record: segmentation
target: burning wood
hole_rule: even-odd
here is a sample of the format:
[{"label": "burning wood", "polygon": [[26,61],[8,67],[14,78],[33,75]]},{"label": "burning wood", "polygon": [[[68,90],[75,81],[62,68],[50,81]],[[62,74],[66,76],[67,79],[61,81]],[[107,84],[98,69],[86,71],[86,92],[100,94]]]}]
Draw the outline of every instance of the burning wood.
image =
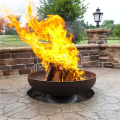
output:
[{"label": "burning wood", "polygon": [[47,70],[45,75],[43,81],[50,81],[52,75],[52,71],[53,67],[52,63],[50,63]]},{"label": "burning wood", "polygon": [[72,74],[69,70],[67,73],[67,75],[65,75],[64,80],[65,81],[74,81],[72,80],[73,76]]},{"label": "burning wood", "polygon": [[55,68],[53,63],[50,63],[47,70],[43,80],[46,81],[54,81],[59,82],[63,81],[61,82],[66,81],[73,81],[73,74],[68,70],[63,69],[61,66],[58,68],[57,69]]},{"label": "burning wood", "polygon": [[[79,53],[79,52],[72,42],[71,43],[73,37],[74,37],[71,32],[69,38],[67,35],[67,31],[65,28],[65,21],[58,15],[48,15],[46,19],[39,22],[37,20],[37,16],[34,16],[33,12],[32,11],[32,5],[30,4],[27,8],[26,16],[26,20],[27,20],[26,26],[22,27],[21,22],[18,21],[16,15],[14,15],[8,10],[7,12],[5,9],[6,17],[9,21],[9,25],[12,29],[14,26],[20,38],[23,42],[25,42],[30,45],[32,49],[38,58],[40,58],[44,67],[45,67],[46,73],[44,79],[44,81],[71,81],[84,79],[86,78],[82,78],[82,76],[84,73],[77,68],[79,59],[77,56]],[[40,40],[47,41],[44,43]],[[53,66],[57,66],[57,68],[55,67]]]},{"label": "burning wood", "polygon": [[62,71],[60,70],[56,70],[53,76],[52,81],[58,81],[58,82],[62,81]]}]

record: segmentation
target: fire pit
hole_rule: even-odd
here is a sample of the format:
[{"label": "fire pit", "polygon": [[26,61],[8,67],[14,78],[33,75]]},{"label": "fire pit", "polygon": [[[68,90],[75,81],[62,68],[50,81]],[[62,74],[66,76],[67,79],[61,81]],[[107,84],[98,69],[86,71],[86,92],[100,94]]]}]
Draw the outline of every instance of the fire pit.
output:
[{"label": "fire pit", "polygon": [[94,84],[96,80],[96,76],[94,73],[87,71],[80,71],[77,66],[78,66],[79,59],[80,60],[78,56],[80,51],[76,48],[72,42],[73,34],[68,32],[65,28],[65,22],[61,16],[57,15],[47,15],[47,17],[45,20],[37,21],[37,16],[33,14],[32,10],[32,6],[30,3],[27,8],[26,17],[27,22],[25,26],[21,26],[21,22],[19,22],[16,15],[11,14],[11,12],[5,10],[6,14],[7,14],[6,18],[8,19],[9,25],[12,29],[14,26],[20,38],[23,42],[25,42],[30,45],[33,51],[36,55],[41,61],[42,65],[45,69],[45,71],[41,71],[28,74],[28,81],[31,86],[35,89],[47,95],[47,101],[50,102],[76,102],[78,98],[74,95],[76,94],[85,91],[90,90]]},{"label": "fire pit", "polygon": [[77,94],[81,92],[85,92],[91,89],[95,83],[96,81],[96,74],[92,72],[86,71],[85,72],[84,76],[86,76],[86,79],[81,81],[77,81],[61,82],[45,81],[43,81],[45,75],[45,71],[38,71],[36,72],[35,72],[28,74],[28,81],[32,88],[36,89],[37,90],[42,93],[46,94],[47,101],[51,103],[72,103],[77,101],[77,96],[74,94]]}]

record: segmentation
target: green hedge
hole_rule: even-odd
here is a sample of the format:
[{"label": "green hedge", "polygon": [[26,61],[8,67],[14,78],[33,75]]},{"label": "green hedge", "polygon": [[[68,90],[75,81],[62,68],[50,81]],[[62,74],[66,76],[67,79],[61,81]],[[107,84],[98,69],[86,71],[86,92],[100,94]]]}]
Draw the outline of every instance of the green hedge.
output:
[{"label": "green hedge", "polygon": [[119,40],[119,38],[117,37],[109,37],[106,39],[111,40]]},{"label": "green hedge", "polygon": [[[117,37],[108,37],[107,40],[119,40],[119,38]],[[85,37],[82,39],[86,40],[89,38]]]}]

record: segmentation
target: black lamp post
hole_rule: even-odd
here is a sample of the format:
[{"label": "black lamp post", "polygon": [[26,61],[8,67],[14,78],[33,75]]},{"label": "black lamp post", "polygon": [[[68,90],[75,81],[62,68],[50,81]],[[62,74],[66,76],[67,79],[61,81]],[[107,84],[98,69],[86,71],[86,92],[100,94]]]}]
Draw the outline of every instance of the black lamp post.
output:
[{"label": "black lamp post", "polygon": [[98,7],[95,12],[94,14],[93,12],[94,20],[97,24],[96,27],[97,28],[99,28],[99,22],[101,22],[103,14]]}]

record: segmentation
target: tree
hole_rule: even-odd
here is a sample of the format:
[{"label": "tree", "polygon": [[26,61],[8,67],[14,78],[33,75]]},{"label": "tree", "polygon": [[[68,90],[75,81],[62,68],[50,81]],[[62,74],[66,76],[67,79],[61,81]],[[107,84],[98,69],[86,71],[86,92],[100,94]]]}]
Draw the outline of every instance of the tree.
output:
[{"label": "tree", "polygon": [[108,36],[113,36],[113,32],[115,25],[114,24],[114,20],[104,20],[101,26],[103,28],[110,29],[111,30],[108,34],[110,35]]},{"label": "tree", "polygon": [[38,18],[39,21],[44,19],[46,18],[48,14],[55,15],[55,14],[59,15],[65,20],[66,24],[66,30],[67,28],[68,32],[72,32],[74,34],[75,38],[73,42],[76,42],[80,40],[81,37],[82,39],[82,33],[81,35],[83,28],[84,27],[80,25],[82,25],[81,22],[83,19],[85,11],[86,13],[87,5],[84,5],[84,0],[83,1],[79,0],[39,0],[40,2],[40,6],[37,8]]},{"label": "tree", "polygon": [[52,15],[56,14],[60,15],[65,21],[73,21],[78,19],[82,19],[85,12],[86,12],[86,7],[87,9],[86,5],[83,4],[84,0],[83,1],[79,0],[39,0],[40,2],[40,7],[37,8],[38,12],[38,16],[40,20],[45,19],[49,13],[50,14]]},{"label": "tree", "polygon": [[[84,28],[82,22],[76,20],[72,22],[67,22],[66,25],[66,27],[65,27],[68,32],[69,33],[69,32],[73,34],[74,36],[73,40],[71,40],[75,43],[79,43],[81,39],[82,40],[83,40],[84,34]],[[69,35],[70,34],[68,34],[68,35]]]},{"label": "tree", "polygon": [[120,42],[120,24],[117,24],[114,29],[113,34],[119,38],[119,44]]}]

